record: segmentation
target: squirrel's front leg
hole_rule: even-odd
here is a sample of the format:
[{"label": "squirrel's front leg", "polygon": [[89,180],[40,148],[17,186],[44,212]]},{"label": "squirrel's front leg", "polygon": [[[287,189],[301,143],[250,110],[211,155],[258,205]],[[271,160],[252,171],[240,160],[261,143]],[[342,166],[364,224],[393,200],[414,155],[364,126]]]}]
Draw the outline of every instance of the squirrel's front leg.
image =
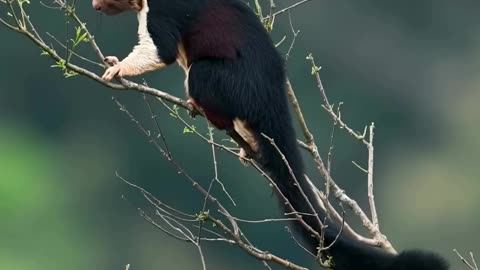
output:
[{"label": "squirrel's front leg", "polygon": [[113,56],[108,56],[103,60],[112,66],[107,69],[102,77],[102,79],[109,81],[113,79],[113,77],[117,76],[122,77],[139,75],[144,73],[150,71],[162,68],[167,65],[161,61],[158,56],[156,48],[152,42],[153,49],[150,45],[146,46],[141,44],[137,45],[134,49],[126,58],[121,61],[119,61],[117,57]]},{"label": "squirrel's front leg", "polygon": [[107,69],[102,77],[102,79],[109,81],[118,75],[120,77],[140,75],[146,72],[162,68],[166,66],[166,65],[159,56],[157,47],[151,37],[147,27],[147,18],[148,8],[139,12],[138,16],[139,24],[138,34],[139,36],[139,43],[135,46],[130,54],[126,58],[121,61],[120,62],[116,56],[108,56],[103,60],[112,66]]},{"label": "squirrel's front leg", "polygon": [[140,44],[134,47],[133,51],[124,59],[120,62],[117,57],[113,56],[108,56],[103,60],[112,66],[108,68],[103,75],[102,79],[109,81],[113,79],[116,76],[122,77],[139,75],[144,73],[150,71],[162,68],[167,65],[161,61],[158,56],[156,46],[153,43],[149,44]]}]

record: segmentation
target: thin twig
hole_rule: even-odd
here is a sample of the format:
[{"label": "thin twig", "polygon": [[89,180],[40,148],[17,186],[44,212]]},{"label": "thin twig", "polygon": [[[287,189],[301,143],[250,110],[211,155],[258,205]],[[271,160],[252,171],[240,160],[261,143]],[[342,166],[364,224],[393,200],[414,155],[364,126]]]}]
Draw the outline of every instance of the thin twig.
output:
[{"label": "thin twig", "polygon": [[152,204],[158,207],[162,206],[176,213],[185,217],[193,218],[196,216],[194,215],[188,214],[172,207],[166,204],[165,204],[159,200],[149,192],[147,191],[143,188],[127,180],[119,175],[118,172],[115,172],[115,176],[129,186],[130,186],[138,190],[152,200]]},{"label": "thin twig", "polygon": [[[308,2],[313,1],[311,0],[302,0],[285,8],[278,11],[273,14],[274,17],[299,6]],[[267,17],[263,18],[264,19],[268,19],[268,15]]]},{"label": "thin twig", "polygon": [[268,137],[267,135],[262,133],[261,135],[269,141],[271,145],[275,148],[278,154],[279,154],[283,161],[289,171],[290,175],[293,179],[297,189],[299,189],[300,193],[310,209],[311,213],[315,217],[319,227],[322,228],[323,224],[319,217],[317,212],[309,198],[306,194],[304,190],[304,188],[311,188],[309,187],[305,187],[301,186],[287,159],[283,152],[281,150],[272,138]]},{"label": "thin twig", "polygon": [[[179,164],[172,158],[166,160],[177,170],[178,174],[182,175],[192,184],[194,188],[198,190],[203,196],[207,196],[209,200],[214,203],[218,209],[226,213],[229,213],[222,204],[214,197],[210,194],[195,180],[185,171],[183,167]],[[134,122],[139,130],[148,138],[149,138],[149,142],[153,144],[156,148],[163,156],[167,156],[166,151],[158,144],[156,140],[152,139],[151,133],[142,126],[138,120],[136,120],[134,116],[128,111],[124,105],[114,98],[113,99],[118,106],[121,111],[125,112],[132,122]],[[235,233],[238,234],[239,230],[238,226],[235,220],[228,218],[231,224]]]},{"label": "thin twig", "polygon": [[285,205],[291,212],[292,213],[287,213],[294,215],[299,223],[311,234],[317,239],[320,241],[321,238],[319,233],[313,229],[310,225],[305,222],[302,217],[302,213],[296,211],[296,210],[285,195],[280,189],[273,179],[254,162],[249,163],[264,177],[269,181],[269,184],[273,186],[275,190],[281,198],[281,199]]},{"label": "thin twig", "polygon": [[291,51],[292,51],[296,41],[297,37],[300,32],[300,30],[297,30],[297,31],[294,29],[293,22],[290,11],[289,10],[288,14],[291,31],[293,35],[292,42],[291,40],[290,46],[285,56],[285,60],[287,63],[290,56]]},{"label": "thin twig", "polygon": [[368,170],[359,165],[357,162],[353,161],[352,160],[352,164],[353,164],[360,170],[367,174],[368,174]]},{"label": "thin twig", "polygon": [[215,225],[219,227],[226,232],[235,239],[236,242],[239,246],[241,248],[249,254],[261,260],[266,261],[270,261],[285,267],[285,268],[295,270],[308,270],[307,268],[303,267],[291,262],[281,258],[269,252],[264,252],[260,251],[252,246],[248,244],[244,243],[240,236],[236,235],[227,227],[219,220],[213,218],[208,215],[208,219],[212,221]]},{"label": "thin twig", "polygon": [[[300,122],[305,135],[306,135],[307,143],[310,146],[311,152],[314,157],[314,161],[321,175],[330,183],[331,189],[336,199],[344,203],[359,217],[363,224],[374,237],[382,248],[388,252],[393,254],[397,254],[397,252],[386,238],[379,230],[355,201],[346,195],[345,191],[341,189],[333,180],[330,175],[319,154],[310,132],[304,119],[301,119]],[[337,124],[339,128],[347,130],[347,132],[368,146],[369,142],[365,141],[365,134],[361,134],[354,131],[350,128],[342,121],[340,116],[336,114],[328,98],[319,74],[320,68],[316,66],[313,56],[309,55],[306,59],[311,61],[312,67],[312,73],[315,77],[317,82],[317,86],[321,94],[324,101],[323,108],[330,114],[332,118]],[[297,112],[297,117],[303,118],[302,112]],[[297,110],[300,110],[299,105]]]},{"label": "thin twig", "polygon": [[296,238],[294,234],[288,226],[285,227],[290,236],[294,241],[296,245],[303,249],[305,252],[314,257],[315,257],[315,254],[314,254],[308,249],[299,242]]},{"label": "thin twig", "polygon": [[465,265],[466,265],[472,270],[479,270],[474,259],[473,259],[473,255],[471,252],[470,254],[472,258],[473,264],[475,265],[470,264],[456,249],[453,249],[453,250]]},{"label": "thin twig", "polygon": [[[374,239],[370,239],[362,236],[353,230],[349,225],[349,224],[343,221],[342,216],[338,212],[332,205],[331,203],[327,203],[327,199],[325,195],[314,185],[310,179],[306,176],[307,180],[311,186],[315,190],[317,197],[317,204],[323,208],[328,207],[325,211],[328,211],[330,217],[336,224],[340,224],[344,223],[344,233],[348,234],[353,238],[359,241],[372,246],[379,246],[378,241]],[[342,208],[343,210],[343,205]]]},{"label": "thin twig", "polygon": [[[100,67],[104,67],[104,65],[102,64],[89,59],[73,51],[71,53],[80,59],[92,64],[93,64]],[[46,34],[61,46],[62,48],[66,49],[68,48],[53,35],[48,32]]]},{"label": "thin twig", "polygon": [[369,202],[371,213],[373,225],[375,226],[378,231],[379,229],[379,223],[375,202],[373,188],[373,183],[374,161],[374,147],[373,143],[374,135],[374,129],[375,127],[373,122],[372,122],[369,129],[369,142],[367,146],[368,152],[368,194]]},{"label": "thin twig", "polygon": [[[237,217],[229,216],[232,218],[236,220],[237,221],[245,223],[251,223],[256,224],[261,223],[276,222],[291,221],[295,221],[298,219],[294,218],[269,218],[257,220],[252,220],[242,219]],[[227,215],[227,214],[220,211],[222,214]]]},{"label": "thin twig", "polygon": [[218,173],[218,165],[217,161],[215,148],[213,134],[213,126],[212,128],[208,122],[207,122],[209,138],[212,143],[211,144],[211,148],[213,161],[214,167],[214,176],[213,181],[214,181],[219,184],[222,189],[223,193],[228,197],[231,203],[235,206],[236,206],[236,204],[233,198],[230,194],[226,189],[225,186],[222,181],[219,180]]},{"label": "thin twig", "polygon": [[476,261],[474,257],[473,252],[469,252],[472,262],[476,270],[478,270],[478,267]]}]

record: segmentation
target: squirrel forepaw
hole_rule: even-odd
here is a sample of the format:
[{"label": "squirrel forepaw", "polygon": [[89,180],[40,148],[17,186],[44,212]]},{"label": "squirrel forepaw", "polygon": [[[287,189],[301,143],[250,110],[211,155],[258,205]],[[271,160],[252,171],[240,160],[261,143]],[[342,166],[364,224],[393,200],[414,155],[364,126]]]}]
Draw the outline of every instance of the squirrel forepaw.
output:
[{"label": "squirrel forepaw", "polygon": [[104,58],[104,62],[109,64],[113,66],[118,64],[120,62],[116,56],[108,56]]},{"label": "squirrel forepaw", "polygon": [[123,67],[122,62],[119,61],[117,57],[113,56],[107,56],[104,60],[104,61],[112,66],[108,68],[105,72],[102,77],[103,80],[109,81],[113,79],[116,76],[122,77],[123,75],[122,69]]}]

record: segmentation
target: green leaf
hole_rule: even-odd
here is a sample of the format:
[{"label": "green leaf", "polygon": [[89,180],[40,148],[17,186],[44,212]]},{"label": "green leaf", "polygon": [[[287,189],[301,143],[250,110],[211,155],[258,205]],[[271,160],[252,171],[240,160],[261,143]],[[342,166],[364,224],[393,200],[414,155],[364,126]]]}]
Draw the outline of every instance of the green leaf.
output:
[{"label": "green leaf", "polygon": [[69,71],[65,71],[64,76],[65,78],[69,78],[75,76],[79,75],[78,74],[77,72],[70,70]]},{"label": "green leaf", "polygon": [[82,41],[86,38],[87,34],[87,32],[83,33],[79,38],[80,43]]},{"label": "green leaf", "polygon": [[317,73],[321,70],[321,67],[313,66],[311,72],[312,76],[313,75]]},{"label": "green leaf", "polygon": [[184,127],[183,132],[183,134],[192,133],[194,133],[194,131],[187,127]]},{"label": "green leaf", "polygon": [[203,212],[202,212],[197,215],[196,218],[197,221],[204,221],[208,218],[209,214],[209,212],[207,211]]}]

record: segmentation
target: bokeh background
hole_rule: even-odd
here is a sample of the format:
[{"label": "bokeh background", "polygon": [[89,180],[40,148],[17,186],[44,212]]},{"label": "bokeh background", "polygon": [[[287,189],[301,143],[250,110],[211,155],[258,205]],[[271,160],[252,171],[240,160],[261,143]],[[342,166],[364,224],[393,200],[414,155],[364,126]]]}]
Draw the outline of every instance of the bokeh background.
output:
[{"label": "bokeh background", "polygon": [[[376,152],[375,173],[377,205],[383,231],[398,249],[423,248],[435,251],[446,257],[457,270],[462,268],[452,249],[475,252],[480,261],[480,212],[479,179],[480,133],[478,106],[480,78],[480,2],[468,0],[379,1],[357,0],[337,1],[315,0],[292,11],[293,26],[301,31],[288,63],[289,75],[323,155],[328,151],[331,121],[320,107],[321,99],[305,57],[311,52],[322,67],[321,75],[332,103],[344,102],[342,118],[358,131],[373,121],[377,127],[375,140]],[[200,269],[199,259],[194,246],[170,238],[144,221],[137,213],[136,207],[151,210],[138,194],[114,177],[115,172],[151,191],[165,202],[191,213],[201,211],[203,200],[186,180],[177,174],[112,101],[112,95],[128,106],[129,110],[149,128],[153,126],[142,96],[138,93],[113,91],[83,77],[64,78],[59,70],[49,67],[54,63],[24,37],[0,27],[0,251],[0,269],[123,269],[128,262],[132,269]],[[233,157],[219,152],[220,177],[239,206],[231,207],[217,186],[214,191],[240,218],[255,219],[278,216],[276,201],[264,180],[250,168],[245,168]],[[154,101],[154,107],[175,157],[204,186],[214,177],[210,147],[193,135],[183,133],[183,126],[169,115],[161,105]],[[91,10],[89,1],[78,1],[77,8],[106,54],[125,56],[136,42],[136,22],[133,14],[104,17]],[[366,165],[367,153],[363,146],[340,130],[335,137],[333,176],[363,207],[367,207],[366,192],[366,177],[351,161]],[[289,237],[282,224],[245,225],[244,230],[258,246],[307,266],[314,266]],[[264,269],[263,265],[235,247],[220,243],[206,244],[205,248],[208,269]],[[64,41],[67,35],[65,19],[59,11],[45,8],[36,0],[31,3],[29,10],[41,33],[49,32]],[[177,66],[144,76],[150,85],[183,97],[183,74]],[[279,48],[285,54],[292,38],[287,15],[278,18],[273,37],[275,41],[287,38]],[[310,175],[320,183],[321,179],[306,155]],[[200,118],[192,121],[202,132],[206,132],[205,121]],[[292,4],[292,0],[276,0],[279,8]],[[1,4],[0,16],[6,18],[6,11]],[[216,132],[216,138],[223,138],[222,132]],[[86,43],[80,50],[88,52]]]}]

